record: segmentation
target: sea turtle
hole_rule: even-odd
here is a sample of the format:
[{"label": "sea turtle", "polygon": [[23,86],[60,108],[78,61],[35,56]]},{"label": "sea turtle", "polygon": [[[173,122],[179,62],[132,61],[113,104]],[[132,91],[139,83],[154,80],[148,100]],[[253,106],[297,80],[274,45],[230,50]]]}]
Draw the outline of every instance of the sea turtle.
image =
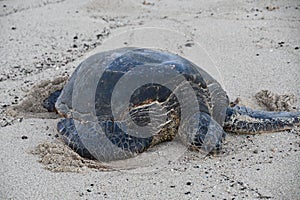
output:
[{"label": "sea turtle", "polygon": [[287,130],[300,125],[300,112],[279,112],[257,111],[244,107],[235,106],[230,108],[227,95],[218,82],[202,69],[186,59],[178,55],[158,50],[142,48],[127,47],[95,54],[83,61],[76,69],[63,89],[53,93],[44,102],[44,107],[51,111],[56,111],[64,117],[57,125],[57,129],[66,143],[83,157],[95,158],[101,161],[109,161],[129,158],[159,143],[172,140],[176,137],[180,138],[184,143],[193,149],[199,149],[209,152],[220,150],[227,131],[239,133],[258,133]]}]

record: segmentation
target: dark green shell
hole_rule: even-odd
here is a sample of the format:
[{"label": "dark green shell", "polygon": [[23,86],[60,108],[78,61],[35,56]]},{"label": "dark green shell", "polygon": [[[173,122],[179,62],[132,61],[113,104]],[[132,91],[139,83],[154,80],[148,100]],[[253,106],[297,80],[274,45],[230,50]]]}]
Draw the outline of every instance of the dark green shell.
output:
[{"label": "dark green shell", "polygon": [[58,129],[68,144],[82,154],[97,158],[102,161],[108,161],[128,158],[144,151],[155,144],[165,141],[171,140],[175,137],[180,137],[186,144],[203,150],[207,152],[220,148],[221,141],[225,134],[222,128],[225,120],[227,107],[229,102],[226,94],[219,84],[207,73],[199,67],[178,55],[162,51],[142,48],[123,48],[96,54],[83,61],[77,68],[64,88],[56,104],[57,111],[66,117],[58,125]]}]

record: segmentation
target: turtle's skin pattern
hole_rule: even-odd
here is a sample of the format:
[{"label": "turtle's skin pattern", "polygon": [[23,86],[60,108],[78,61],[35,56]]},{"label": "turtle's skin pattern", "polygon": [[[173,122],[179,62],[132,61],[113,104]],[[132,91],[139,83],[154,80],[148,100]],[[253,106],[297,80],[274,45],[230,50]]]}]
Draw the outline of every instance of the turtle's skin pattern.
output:
[{"label": "turtle's skin pattern", "polygon": [[224,129],[229,132],[241,133],[248,134],[262,133],[289,130],[295,127],[300,125],[300,112],[287,112],[283,111],[279,112],[265,111],[253,110],[249,108],[245,107],[236,106],[232,108],[228,107],[227,110],[226,117],[224,125]]},{"label": "turtle's skin pattern", "polygon": [[218,82],[202,69],[186,59],[174,54],[157,50],[130,47],[132,48],[123,48],[96,54],[83,61],[77,68],[62,91],[57,91],[44,101],[44,105],[49,111],[53,111],[55,101],[55,110],[65,118],[58,123],[57,128],[67,144],[82,156],[90,158],[95,158],[101,161],[108,161],[129,158],[159,143],[172,140],[177,136],[188,146],[208,152],[220,149],[226,134],[224,130],[239,133],[257,133],[287,130],[300,125],[300,112],[273,112],[255,111],[248,108],[236,106],[231,109],[226,93]]}]

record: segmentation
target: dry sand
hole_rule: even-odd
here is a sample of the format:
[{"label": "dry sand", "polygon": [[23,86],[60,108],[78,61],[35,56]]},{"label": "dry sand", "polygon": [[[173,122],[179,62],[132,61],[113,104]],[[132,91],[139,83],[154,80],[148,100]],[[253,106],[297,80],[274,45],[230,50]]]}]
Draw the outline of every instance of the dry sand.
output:
[{"label": "dry sand", "polygon": [[1,0],[0,5],[0,31],[1,37],[0,52],[0,98],[1,108],[0,147],[1,151],[0,178],[0,199],[180,199],[300,199],[300,137],[298,131],[274,133],[250,136],[229,134],[227,140],[228,154],[218,157],[205,157],[201,153],[186,151],[183,147],[174,148],[174,145],[166,144],[148,154],[156,158],[154,154],[165,156],[170,162],[159,162],[150,167],[138,166],[130,170],[102,171],[94,168],[82,167],[80,173],[68,172],[53,172],[46,169],[44,164],[37,162],[42,158],[31,153],[37,146],[46,142],[59,144],[55,128],[58,120],[42,114],[23,118],[6,115],[5,110],[21,101],[32,86],[46,80],[71,74],[76,66],[87,56],[100,51],[125,46],[157,47],[181,54],[204,68],[220,81],[232,100],[239,97],[245,105],[259,109],[254,97],[256,92],[265,89],[282,94],[294,94],[299,102],[295,105],[299,110],[300,84],[300,3],[296,0],[287,2],[283,0],[273,1],[216,1],[134,0],[128,1],[114,0],[92,1],[70,0]]}]

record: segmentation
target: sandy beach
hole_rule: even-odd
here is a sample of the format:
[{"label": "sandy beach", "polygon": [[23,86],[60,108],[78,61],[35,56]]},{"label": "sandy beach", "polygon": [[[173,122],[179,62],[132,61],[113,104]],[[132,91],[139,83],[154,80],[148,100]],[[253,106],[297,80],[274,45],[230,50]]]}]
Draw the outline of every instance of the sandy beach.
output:
[{"label": "sandy beach", "polygon": [[[255,94],[262,90],[268,90],[278,94],[291,94],[298,100],[294,105],[294,110],[300,111],[300,2],[296,0],[258,1],[214,0],[210,1],[174,0],[104,0],[100,1],[64,0],[0,0],[0,34],[1,38],[0,51],[0,118],[0,199],[169,199],[300,199],[300,139],[299,130],[253,135],[239,135],[228,133],[225,145],[226,154],[214,157],[191,151],[176,142],[162,144],[139,157],[132,160],[116,163],[119,169],[107,170],[99,165],[77,157],[67,148],[68,156],[75,160],[71,169],[67,167],[68,163],[55,172],[55,163],[42,163],[40,154],[33,153],[39,145],[44,144],[51,150],[57,147],[57,151],[66,148],[57,137],[56,125],[60,116],[52,115],[34,106],[35,112],[31,113],[27,110],[13,113],[7,111],[20,103],[27,98],[29,93],[40,95],[33,87],[44,81],[50,81],[60,77],[69,77],[81,61],[98,52],[129,46],[157,48],[179,54],[200,66],[211,74],[220,83],[232,101],[239,97],[241,104],[257,109],[263,109],[255,99]],[[63,153],[54,161],[63,163]]]}]

